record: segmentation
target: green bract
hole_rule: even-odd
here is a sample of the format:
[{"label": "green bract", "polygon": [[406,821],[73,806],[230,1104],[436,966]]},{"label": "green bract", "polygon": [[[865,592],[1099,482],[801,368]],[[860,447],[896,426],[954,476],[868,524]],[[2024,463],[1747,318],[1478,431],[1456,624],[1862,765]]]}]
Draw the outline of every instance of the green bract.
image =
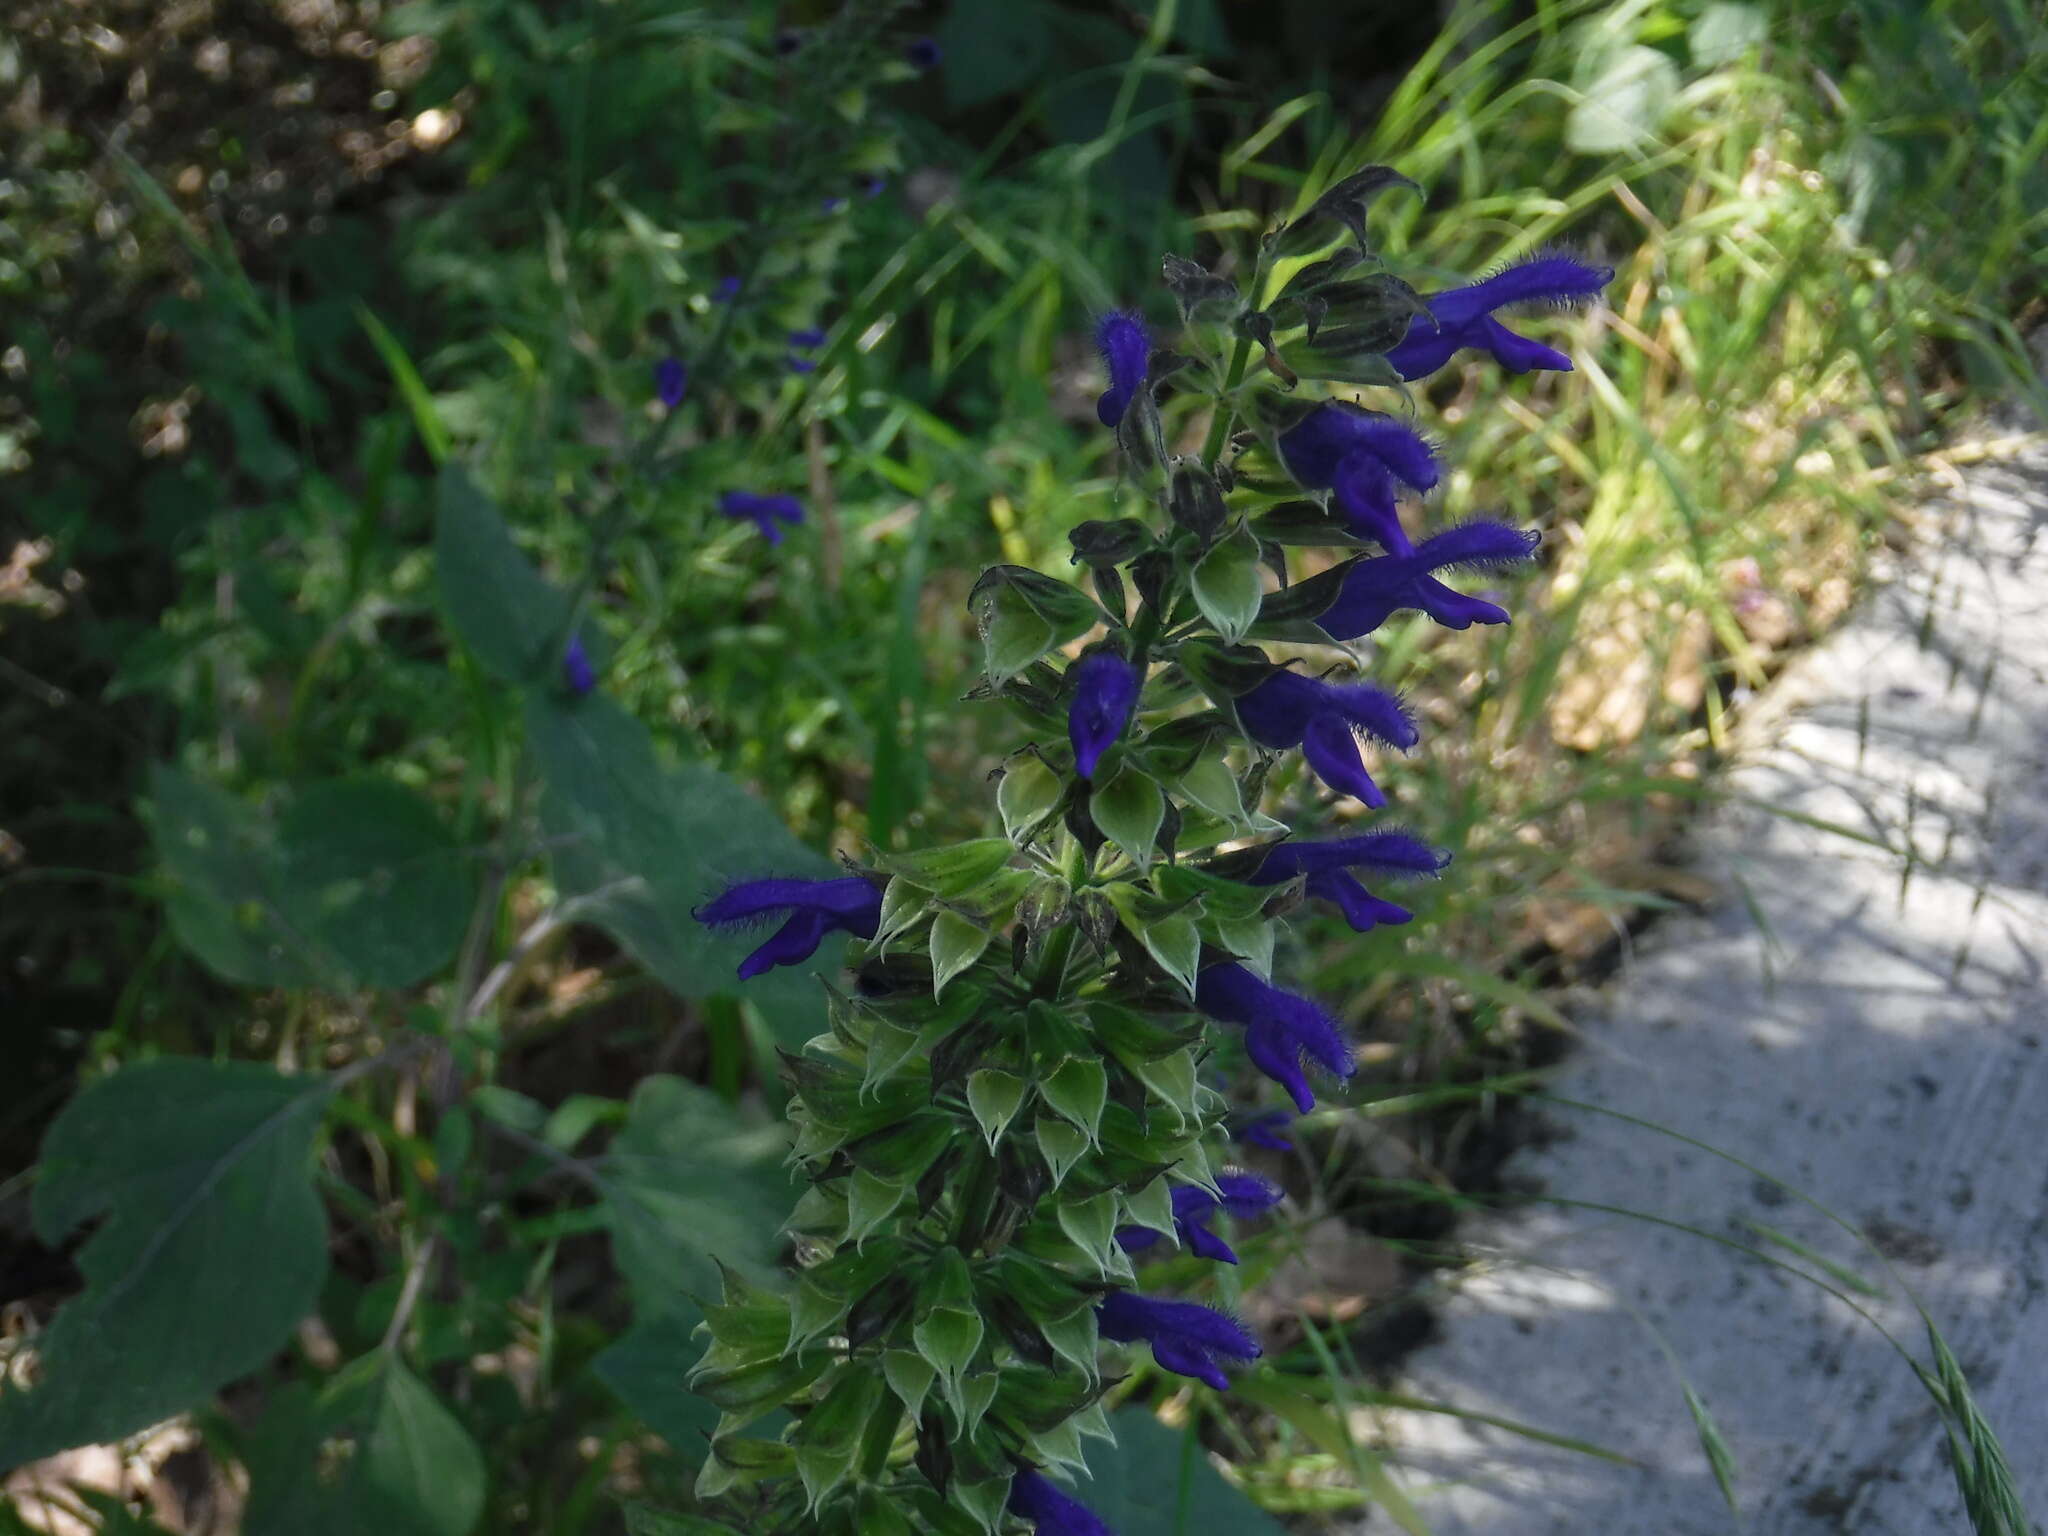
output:
[{"label": "green bract", "polygon": [[[698,1490],[709,1497],[777,1475],[793,1485],[775,1499],[832,1529],[858,1529],[881,1506],[915,1529],[994,1536],[1020,1472],[1078,1467],[1080,1435],[1109,1433],[1100,1402],[1106,1377],[1098,1326],[1125,1342],[1148,1339],[1161,1366],[1219,1384],[1217,1358],[1257,1352],[1235,1323],[1191,1303],[1125,1295],[1098,1318],[1098,1304],[1137,1280],[1123,1238],[1146,1246],[1224,1199],[1223,1097],[1202,1080],[1214,1039],[1197,1006],[1246,1027],[1253,1060],[1302,1099],[1301,1060],[1345,1068],[1338,1028],[1312,1004],[1270,986],[1277,915],[1300,901],[1308,877],[1256,884],[1262,845],[1289,830],[1258,807],[1275,752],[1306,742],[1319,772],[1343,775],[1354,728],[1408,746],[1414,730],[1391,695],[1278,664],[1254,639],[1328,642],[1317,625],[1389,528],[1365,534],[1326,492],[1339,482],[1378,506],[1382,459],[1344,459],[1362,431],[1417,483],[1430,448],[1387,414],[1326,412],[1292,389],[1298,376],[1394,381],[1382,356],[1426,310],[1412,288],[1347,249],[1297,273],[1298,291],[1267,294],[1263,263],[1245,290],[1190,261],[1169,256],[1164,276],[1190,329],[1178,354],[1154,350],[1132,397],[1104,396],[1150,516],[1088,520],[1071,531],[1074,559],[1102,602],[1067,582],[1012,564],[987,570],[967,599],[984,646],[984,676],[973,697],[1007,703],[1033,735],[1004,761],[993,799],[1005,835],[872,860],[888,881],[871,941],[851,952],[858,992],[833,994],[829,1029],[785,1060],[797,1173],[809,1185],[792,1218],[802,1270],[779,1303],[734,1287],[703,1324],[709,1340],[693,1381],[728,1409]],[[1402,177],[1373,167],[1340,184],[1270,244],[1264,262],[1362,238],[1365,208]],[[1217,411],[1204,456],[1169,456],[1155,388],[1170,373],[1174,390]],[[796,1415],[792,1461],[770,1464],[742,1431],[775,1389]],[[1139,373],[1141,322],[1120,311],[1097,332],[1119,385]],[[1289,583],[1288,547],[1335,550],[1307,580]],[[1316,479],[1316,498],[1287,500],[1272,490],[1287,477]]]}]

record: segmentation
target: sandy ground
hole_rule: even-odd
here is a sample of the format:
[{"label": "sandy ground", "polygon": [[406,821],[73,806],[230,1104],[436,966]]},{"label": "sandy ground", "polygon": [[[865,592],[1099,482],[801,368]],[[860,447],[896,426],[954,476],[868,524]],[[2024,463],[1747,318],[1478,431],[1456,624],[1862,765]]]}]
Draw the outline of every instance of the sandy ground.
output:
[{"label": "sandy ground", "polygon": [[[1562,1139],[1518,1153],[1508,1171],[1557,1197],[1638,1211],[1700,1229],[1707,1237],[1612,1213],[1549,1205],[1467,1224],[1465,1238],[1493,1258],[1447,1300],[1442,1337],[1411,1360],[1409,1391],[1592,1440],[1640,1461],[1623,1469],[1436,1415],[1402,1415],[1387,1426],[1419,1505],[1440,1536],[1688,1536],[1744,1529],[1756,1536],[1922,1536],[1969,1529],[1926,1394],[1875,1326],[1815,1287],[1713,1241],[1721,1237],[1821,1272],[1758,1234],[1757,1223],[1797,1239],[1885,1288],[1870,1313],[1923,1360],[1926,1335],[1905,1290],[1923,1302],[1967,1371],[2037,1524],[2048,1514],[2048,948],[2048,451],[2037,444],[1925,507],[1922,546],[1871,593],[1855,616],[1783,679],[1753,727],[1728,803],[1702,820],[1695,867],[1729,894],[1715,909],[1659,923],[1577,1021],[1587,1037],[1554,1091],[1679,1131],[1777,1176],[1869,1233],[1875,1254],[1766,1179],[1665,1135],[1583,1110],[1545,1109]],[[1708,1405],[1732,1454],[1740,1523],[1722,1501],[1682,1394],[1681,1379]],[[1801,817],[1853,829],[1860,844]]]}]

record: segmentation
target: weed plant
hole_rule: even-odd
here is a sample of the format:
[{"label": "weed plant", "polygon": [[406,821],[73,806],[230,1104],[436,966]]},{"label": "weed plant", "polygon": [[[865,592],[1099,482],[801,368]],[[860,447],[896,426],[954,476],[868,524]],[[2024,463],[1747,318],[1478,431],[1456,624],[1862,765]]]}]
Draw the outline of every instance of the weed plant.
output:
[{"label": "weed plant", "polygon": [[[288,261],[216,237],[191,248],[189,286],[152,312],[198,393],[151,402],[151,431],[188,420],[193,449],[124,479],[93,462],[109,371],[36,326],[12,330],[31,418],[9,483],[57,550],[45,574],[107,555],[162,572],[73,602],[92,699],[52,697],[9,609],[11,742],[91,717],[18,781],[62,784],[67,762],[181,760],[147,790],[163,866],[113,919],[104,881],[133,871],[90,839],[82,920],[108,942],[58,945],[30,908],[72,885],[43,855],[57,826],[109,823],[107,803],[40,811],[6,890],[8,931],[111,1005],[73,1028],[111,1144],[164,1097],[205,1105],[226,1145],[260,1128],[272,1172],[319,1146],[319,1203],[259,1179],[305,1270],[307,1217],[323,1201],[344,1232],[264,1434],[245,1436],[246,1385],[197,1421],[212,1446],[276,1487],[318,1442],[355,1446],[358,1494],[429,1444],[442,1471],[409,1529],[455,1530],[480,1498],[508,1529],[607,1529],[606,1487],[675,1494],[710,1422],[660,1413],[658,1373],[693,1352],[677,1280],[720,1233],[753,1240],[697,1201],[710,1180],[755,1218],[772,1042],[809,1032],[797,992],[676,1009],[648,977],[702,999],[718,966],[636,905],[659,857],[699,856],[598,804],[667,806],[707,840],[790,823],[784,874],[825,848],[900,848],[982,829],[972,794],[1000,746],[952,705],[976,663],[963,573],[989,561],[1061,570],[1069,531],[1119,495],[1119,468],[1096,434],[1083,319],[1138,291],[1141,252],[1173,247],[1240,274],[1260,228],[1299,211],[1354,165],[1399,163],[1429,200],[1385,207],[1384,252],[1425,289],[1560,241],[1618,270],[1612,308],[1566,324],[1574,385],[1510,389],[1455,365],[1424,391],[1459,450],[1430,518],[1488,514],[1545,531],[1545,563],[1512,628],[1449,636],[1397,619],[1371,661],[1431,726],[1470,725],[1385,777],[1402,815],[1456,852],[1458,877],[1415,892],[1430,944],[1305,928],[1291,957],[1367,1036],[1348,1105],[1312,1121],[1289,1219],[1239,1245],[1254,1291],[1325,1217],[1414,1233],[1421,1211],[1446,1208],[1538,1032],[1565,1024],[1542,987],[1688,888],[1659,858],[1748,692],[1843,607],[1896,495],[1983,387],[2022,383],[2016,332],[2043,285],[2043,29],[2017,0],[1719,5],[1467,0],[1368,120],[1335,82],[1272,106],[1232,93],[1171,4],[1087,78],[1023,75],[977,98],[974,135],[881,108],[882,92],[946,90],[886,47],[857,61],[815,34],[785,53],[767,12],[711,16],[648,0],[575,17],[407,8],[397,23],[440,44],[408,106],[464,113],[463,133],[421,173],[396,233],[345,206]],[[1191,1505],[1204,1445],[1226,1452],[1270,1508],[1333,1511],[1370,1501],[1417,1522],[1347,1411],[1376,1397],[1346,1326],[1310,1322],[1230,1410],[1169,1398],[1166,1428],[1127,1433],[1128,1476]],[[450,984],[383,994],[220,968],[200,934],[260,929],[281,878],[329,919],[365,919],[352,885],[423,861],[451,899],[492,881],[503,899],[462,935]],[[566,732],[559,675],[519,672],[530,702],[452,655],[432,533],[458,523],[490,558],[478,590],[555,577],[556,601],[583,589],[607,704]],[[641,476],[616,473],[659,410],[652,366],[713,333],[722,279],[778,199],[767,284],[748,294],[731,385],[696,396]],[[1951,1407],[1980,1530],[2015,1529],[1995,1443],[1938,1355],[1929,1388]],[[713,511],[712,482],[797,493],[810,522],[775,552]],[[816,188],[759,154],[797,101],[841,114]],[[419,806],[453,830],[356,850],[315,834],[360,795],[395,828]],[[1266,805],[1301,830],[1341,831],[1358,809],[1282,767]],[[571,789],[513,840],[524,752]],[[1129,194],[1141,139],[1204,214]],[[588,561],[594,511],[614,497],[631,515],[615,561]],[[161,192],[137,189],[131,209],[152,238],[189,226]],[[152,1415],[210,1394],[157,1357]],[[76,1214],[103,1188],[78,1173],[37,1198]],[[335,1071],[283,1082],[164,1056]],[[454,493],[436,458],[465,462],[497,497]],[[192,1258],[218,1296],[237,1249]],[[778,807],[740,810],[715,762]],[[113,1085],[146,1067],[160,1091],[115,1103]],[[789,334],[826,334],[791,373]],[[252,1522],[327,1518],[271,1503]]]}]

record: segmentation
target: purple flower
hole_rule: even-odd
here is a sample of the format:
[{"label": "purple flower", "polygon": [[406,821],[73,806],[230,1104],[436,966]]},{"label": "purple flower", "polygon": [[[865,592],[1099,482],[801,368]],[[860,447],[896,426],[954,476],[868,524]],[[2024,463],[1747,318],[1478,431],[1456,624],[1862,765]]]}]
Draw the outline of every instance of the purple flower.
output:
[{"label": "purple flower", "polygon": [[882,174],[876,173],[865,178],[862,184],[863,195],[871,199],[879,196],[885,191],[888,185],[888,178]]},{"label": "purple flower", "polygon": [[1446,568],[1490,568],[1533,558],[1540,541],[1539,533],[1481,520],[1450,527],[1422,541],[1410,554],[1367,558],[1351,568],[1333,605],[1315,621],[1333,639],[1348,640],[1374,631],[1396,611],[1417,608],[1445,627],[1462,630],[1473,624],[1509,623],[1509,612],[1493,603],[1456,592],[1430,573]]},{"label": "purple flower", "polygon": [[911,66],[920,72],[927,72],[939,65],[943,58],[943,50],[935,40],[929,37],[921,37],[906,45],[903,56]]},{"label": "purple flower", "polygon": [[1008,1498],[1010,1512],[1032,1523],[1038,1536],[1113,1536],[1111,1529],[1083,1504],[1066,1494],[1046,1478],[1029,1469],[1019,1469],[1015,1475]]},{"label": "purple flower", "polygon": [[1103,754],[1118,740],[1127,725],[1143,684],[1139,672],[1112,649],[1093,650],[1074,665],[1075,691],[1069,714],[1069,732],[1075,755],[1076,771],[1085,779],[1091,780]]},{"label": "purple flower", "polygon": [[1413,319],[1403,339],[1384,356],[1404,381],[1425,377],[1443,367],[1460,348],[1488,350],[1501,366],[1518,375],[1534,369],[1570,371],[1573,363],[1563,353],[1513,332],[1492,317],[1494,311],[1511,306],[1570,307],[1593,298],[1613,279],[1612,268],[1591,266],[1567,255],[1548,254],[1517,263],[1478,283],[1424,297],[1431,316]]},{"label": "purple flower", "polygon": [[1246,1053],[1256,1067],[1289,1092],[1299,1111],[1306,1113],[1315,1103],[1302,1064],[1304,1055],[1339,1078],[1349,1078],[1357,1067],[1336,1021],[1313,1001],[1271,985],[1235,961],[1206,967],[1197,977],[1196,1004],[1209,1017],[1246,1028]]},{"label": "purple flower", "polygon": [[741,290],[741,279],[735,275],[729,275],[720,279],[714,290],[714,301],[729,305],[737,299]]},{"label": "purple flower", "polygon": [[1144,1296],[1133,1292],[1113,1292],[1096,1306],[1100,1335],[1115,1342],[1132,1342],[1142,1339],[1151,1344],[1154,1359],[1162,1368],[1202,1381],[1221,1391],[1229,1386],[1219,1361],[1250,1361],[1263,1353],[1255,1339],[1233,1317],[1196,1303]]},{"label": "purple flower", "polygon": [[1095,338],[1110,378],[1110,387],[1098,398],[1097,415],[1104,426],[1114,428],[1118,426],[1136,393],[1147,377],[1150,351],[1149,337],[1143,319],[1132,311],[1114,311],[1100,317],[1095,328]]},{"label": "purple flower", "polygon": [[827,933],[838,929],[864,939],[874,936],[881,912],[882,892],[871,881],[857,875],[834,879],[763,879],[736,883],[709,902],[693,910],[693,917],[709,928],[724,929],[773,919],[778,914],[788,914],[774,934],[744,959],[737,971],[741,980],[748,980],[780,965],[796,965],[811,956]]},{"label": "purple flower", "polygon": [[657,361],[653,371],[657,396],[664,407],[672,411],[681,405],[686,393],[688,380],[686,367],[677,357],[669,356]]},{"label": "purple flower", "polygon": [[1249,883],[1267,886],[1305,875],[1308,894],[1337,904],[1354,931],[1364,933],[1381,924],[1405,924],[1412,919],[1411,911],[1371,894],[1348,870],[1359,865],[1390,876],[1435,876],[1450,862],[1450,855],[1402,832],[1384,831],[1316,842],[1284,842],[1272,847]]},{"label": "purple flower", "polygon": [[1279,1130],[1290,1122],[1294,1116],[1283,1110],[1267,1110],[1251,1116],[1237,1125],[1231,1133],[1234,1140],[1279,1153],[1289,1153],[1293,1145],[1279,1134]]},{"label": "purple flower", "polygon": [[802,355],[823,345],[827,335],[822,329],[804,328],[788,332],[786,340],[793,349],[786,360],[789,371],[806,374],[814,371],[817,365],[815,360]]},{"label": "purple flower", "polygon": [[744,491],[730,491],[720,494],[719,509],[725,517],[751,519],[768,542],[772,545],[781,543],[783,532],[777,525],[777,520],[792,525],[801,524],[804,516],[802,506],[794,497],[784,494],[763,495]]},{"label": "purple flower", "polygon": [[833,195],[822,199],[821,208],[824,213],[831,214],[841,211],[847,205],[847,200],[843,196]]},{"label": "purple flower", "polygon": [[1397,482],[1421,493],[1436,487],[1441,475],[1431,444],[1395,418],[1344,402],[1329,402],[1315,409],[1280,437],[1277,443],[1284,463],[1297,482],[1308,489],[1333,489],[1354,533],[1375,539],[1394,553],[1406,554],[1413,549],[1396,513]]},{"label": "purple flower", "polygon": [[1364,768],[1355,733],[1362,732],[1381,742],[1405,750],[1417,744],[1419,732],[1396,696],[1370,684],[1332,684],[1281,668],[1235,701],[1239,720],[1251,738],[1275,750],[1299,745],[1310,765],[1326,784],[1377,809],[1386,799]]},{"label": "purple flower", "polygon": [[[1227,1171],[1216,1178],[1222,1198],[1197,1186],[1177,1186],[1171,1191],[1174,1225],[1179,1241],[1196,1256],[1230,1264],[1239,1262],[1236,1253],[1205,1225],[1220,1210],[1238,1219],[1248,1219],[1265,1213],[1280,1202],[1283,1193],[1267,1181],[1249,1173]],[[1148,1228],[1131,1227],[1118,1230],[1117,1241],[1127,1251],[1136,1252],[1154,1245],[1163,1235]]]},{"label": "purple flower", "polygon": [[596,677],[580,635],[572,634],[565,648],[562,663],[564,683],[572,695],[580,698],[591,692],[596,687]]}]

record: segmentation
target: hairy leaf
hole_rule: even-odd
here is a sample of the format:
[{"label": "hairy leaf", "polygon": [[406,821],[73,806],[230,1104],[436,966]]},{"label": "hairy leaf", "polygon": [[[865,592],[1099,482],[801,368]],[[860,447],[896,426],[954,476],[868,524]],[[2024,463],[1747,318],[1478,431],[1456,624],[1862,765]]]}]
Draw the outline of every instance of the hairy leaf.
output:
[{"label": "hairy leaf", "polygon": [[86,1288],[62,1306],[37,1345],[41,1383],[30,1392],[0,1390],[0,1471],[68,1447],[119,1438],[201,1402],[225,1383],[262,1365],[313,1307],[327,1265],[325,1220],[311,1181],[311,1150],[328,1090],[322,1079],[287,1077],[261,1065],[166,1058],[130,1066],[85,1088],[58,1116],[45,1141],[33,1217],[42,1242],[57,1248],[86,1222],[101,1223],[77,1256]]}]

